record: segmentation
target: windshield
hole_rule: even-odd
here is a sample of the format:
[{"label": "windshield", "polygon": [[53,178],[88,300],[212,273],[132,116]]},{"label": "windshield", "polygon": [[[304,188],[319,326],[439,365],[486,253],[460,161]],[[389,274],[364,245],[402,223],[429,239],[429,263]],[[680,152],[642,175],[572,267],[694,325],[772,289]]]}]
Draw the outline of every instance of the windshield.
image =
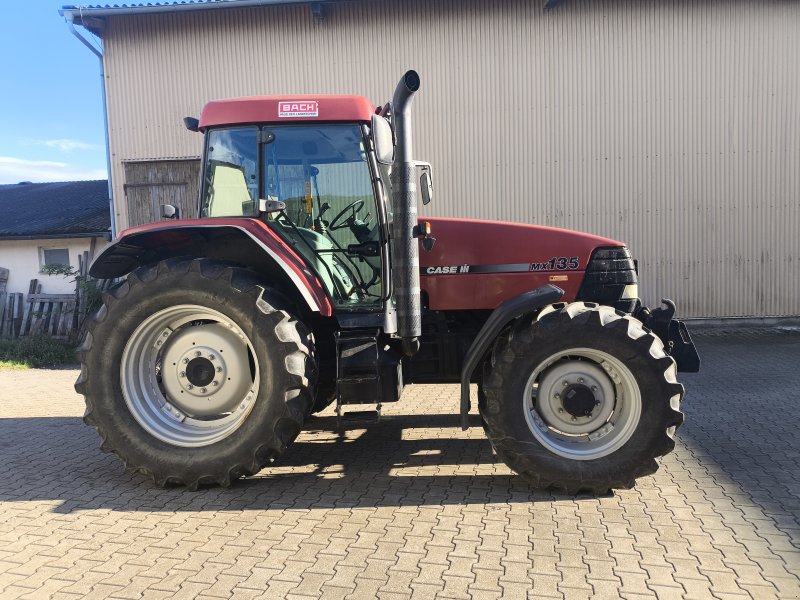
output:
[{"label": "windshield", "polygon": [[201,213],[203,217],[258,216],[258,199],[285,202],[285,210],[264,215],[264,220],[302,255],[324,283],[331,297],[341,310],[372,308],[382,303],[381,237],[377,207],[362,128],[355,124],[320,124],[232,128],[213,130],[208,134],[205,176]]}]

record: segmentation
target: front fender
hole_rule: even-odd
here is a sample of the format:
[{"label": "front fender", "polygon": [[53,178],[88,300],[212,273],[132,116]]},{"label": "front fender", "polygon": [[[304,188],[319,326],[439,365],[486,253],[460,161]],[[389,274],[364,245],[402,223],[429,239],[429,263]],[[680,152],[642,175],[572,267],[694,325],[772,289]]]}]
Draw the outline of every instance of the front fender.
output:
[{"label": "front fender", "polygon": [[564,290],[551,284],[547,284],[533,290],[520,294],[501,303],[491,314],[473,341],[465,357],[461,375],[461,398],[460,405],[462,430],[468,429],[468,415],[470,408],[469,386],[472,374],[503,328],[511,321],[523,315],[558,301],[564,294]]},{"label": "front fender", "polygon": [[105,279],[121,277],[141,266],[177,256],[193,256],[215,258],[250,268],[289,287],[285,293],[295,292],[309,311],[329,318],[333,313],[332,305],[322,283],[294,250],[264,224],[253,219],[202,219],[150,224],[126,230],[94,260],[89,271],[92,277]]}]

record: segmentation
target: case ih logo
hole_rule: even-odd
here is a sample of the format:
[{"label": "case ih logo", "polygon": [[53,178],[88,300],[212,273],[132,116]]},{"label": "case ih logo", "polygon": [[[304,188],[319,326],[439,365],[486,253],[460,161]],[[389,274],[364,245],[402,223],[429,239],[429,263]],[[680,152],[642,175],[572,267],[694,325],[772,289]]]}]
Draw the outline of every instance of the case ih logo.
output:
[{"label": "case ih logo", "polygon": [[279,118],[294,117],[317,117],[319,113],[318,110],[318,101],[303,101],[291,100],[289,101],[279,101]]}]

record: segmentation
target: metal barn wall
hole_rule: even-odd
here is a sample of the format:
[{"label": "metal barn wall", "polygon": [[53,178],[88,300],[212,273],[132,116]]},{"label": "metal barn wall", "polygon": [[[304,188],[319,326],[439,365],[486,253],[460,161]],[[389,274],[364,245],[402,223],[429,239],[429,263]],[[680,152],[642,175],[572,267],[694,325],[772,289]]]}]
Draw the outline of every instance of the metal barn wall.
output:
[{"label": "metal barn wall", "polygon": [[800,315],[800,68],[800,3],[784,1],[564,1],[554,10],[542,11],[542,3],[528,0],[383,1],[326,4],[326,20],[315,21],[307,5],[108,18],[105,40],[110,142],[119,226],[125,226],[122,161],[199,155],[201,137],[182,128],[181,117],[198,114],[207,99],[253,94],[360,93],[380,104],[388,99],[401,72],[413,66],[422,74],[422,89],[415,103],[415,155],[434,164],[436,196],[428,214],[521,221],[579,229],[626,241],[640,262],[643,297],[653,305],[665,294],[676,300],[682,316]]}]

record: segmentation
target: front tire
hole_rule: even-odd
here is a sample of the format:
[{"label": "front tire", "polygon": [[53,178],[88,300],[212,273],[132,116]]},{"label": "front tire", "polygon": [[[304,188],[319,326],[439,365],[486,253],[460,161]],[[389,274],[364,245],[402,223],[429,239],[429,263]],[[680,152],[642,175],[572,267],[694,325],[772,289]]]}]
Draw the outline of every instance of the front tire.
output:
[{"label": "front tire", "polygon": [[659,468],[655,459],[674,449],[673,433],[684,419],[679,407],[685,390],[677,382],[675,361],[665,353],[662,342],[637,320],[610,307],[578,302],[549,306],[532,318],[518,320],[497,342],[485,370],[479,405],[485,430],[499,458],[538,487],[574,494],[583,491],[602,494],[613,488],[631,488],[638,477],[654,473]]},{"label": "front tire", "polygon": [[282,454],[297,435],[311,406],[317,373],[309,330],[286,310],[287,302],[281,295],[260,283],[247,271],[207,259],[172,259],[135,270],[125,281],[105,295],[103,305],[87,325],[87,333],[78,354],[82,370],[75,387],[86,398],[85,422],[99,431],[103,449],[119,456],[128,468],[149,475],[157,485],[185,485],[193,489],[202,484],[229,485],[235,478],[251,475]]}]

